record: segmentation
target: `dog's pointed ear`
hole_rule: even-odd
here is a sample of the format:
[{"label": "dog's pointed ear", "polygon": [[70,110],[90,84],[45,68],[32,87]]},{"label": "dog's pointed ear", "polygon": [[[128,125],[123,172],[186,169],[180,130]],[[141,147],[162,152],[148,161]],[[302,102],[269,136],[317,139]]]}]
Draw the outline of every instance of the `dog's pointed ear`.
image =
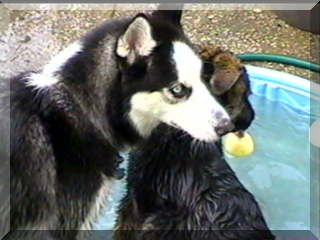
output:
[{"label": "dog's pointed ear", "polygon": [[241,71],[230,71],[226,70],[222,69],[224,70],[217,70],[214,74],[210,82],[212,89],[213,93],[219,96],[223,94],[234,86],[234,85],[240,77],[242,73]]},{"label": "dog's pointed ear", "polygon": [[182,11],[184,4],[178,3],[160,3],[157,10],[153,12],[153,15],[161,17],[167,20],[168,20],[175,25],[180,26],[181,26]]},{"label": "dog's pointed ear", "polygon": [[161,17],[167,20],[168,20],[175,25],[181,25],[182,11],[183,10],[157,10],[153,12],[153,15],[156,16]]},{"label": "dog's pointed ear", "polygon": [[125,32],[118,40],[116,49],[116,53],[121,57],[127,58],[128,63],[132,64],[136,59],[137,57],[142,56],[148,56],[152,51],[156,45],[156,41],[154,39],[152,35],[152,27],[149,22],[147,18],[144,14],[138,14],[128,26]]}]

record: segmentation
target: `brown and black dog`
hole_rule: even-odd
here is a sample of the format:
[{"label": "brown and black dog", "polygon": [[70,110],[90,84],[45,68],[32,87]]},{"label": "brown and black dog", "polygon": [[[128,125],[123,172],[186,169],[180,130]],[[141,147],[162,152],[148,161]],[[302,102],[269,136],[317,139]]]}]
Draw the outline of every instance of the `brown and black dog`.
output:
[{"label": "brown and black dog", "polygon": [[246,69],[238,58],[231,52],[211,44],[204,44],[200,46],[197,46],[199,52],[205,63],[207,71],[204,71],[203,73],[209,88],[215,96],[220,102],[229,114],[235,126],[234,131],[240,134],[249,127],[255,116],[254,111],[249,101],[248,97],[251,93],[249,78]]}]

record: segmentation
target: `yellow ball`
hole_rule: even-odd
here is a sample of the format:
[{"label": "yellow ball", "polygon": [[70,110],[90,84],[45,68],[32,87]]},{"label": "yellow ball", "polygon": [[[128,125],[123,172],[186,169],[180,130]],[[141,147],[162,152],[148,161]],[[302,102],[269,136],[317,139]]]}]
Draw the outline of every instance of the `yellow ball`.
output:
[{"label": "yellow ball", "polygon": [[254,142],[252,138],[248,133],[244,132],[243,135],[235,133],[230,133],[225,136],[224,143],[224,148],[226,152],[235,157],[243,157],[248,156],[254,152]]}]

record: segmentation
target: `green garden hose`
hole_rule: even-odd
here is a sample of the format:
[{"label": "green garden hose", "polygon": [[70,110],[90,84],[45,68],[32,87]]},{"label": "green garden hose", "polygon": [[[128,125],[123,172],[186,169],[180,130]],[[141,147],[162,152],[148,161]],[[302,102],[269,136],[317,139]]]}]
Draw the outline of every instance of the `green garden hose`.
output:
[{"label": "green garden hose", "polygon": [[240,60],[245,61],[263,61],[280,63],[294,66],[310,70],[316,72],[320,72],[320,65],[300,59],[286,56],[282,55],[266,54],[253,54],[249,53],[247,54],[238,54],[237,56]]}]

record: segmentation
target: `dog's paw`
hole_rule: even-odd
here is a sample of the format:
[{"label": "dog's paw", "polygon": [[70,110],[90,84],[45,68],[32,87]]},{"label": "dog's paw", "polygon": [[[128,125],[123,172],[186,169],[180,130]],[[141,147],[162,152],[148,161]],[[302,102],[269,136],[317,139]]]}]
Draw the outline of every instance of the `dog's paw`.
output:
[{"label": "dog's paw", "polygon": [[110,167],[109,165],[104,171],[104,173],[108,176],[109,176],[118,180],[122,179],[125,175],[125,169],[121,168],[120,166],[121,164],[124,160],[122,156],[118,155],[117,155],[112,166]]},{"label": "dog's paw", "polygon": [[125,176],[125,169],[123,168],[117,168],[114,173],[114,178],[118,180],[120,180],[124,178]]}]

